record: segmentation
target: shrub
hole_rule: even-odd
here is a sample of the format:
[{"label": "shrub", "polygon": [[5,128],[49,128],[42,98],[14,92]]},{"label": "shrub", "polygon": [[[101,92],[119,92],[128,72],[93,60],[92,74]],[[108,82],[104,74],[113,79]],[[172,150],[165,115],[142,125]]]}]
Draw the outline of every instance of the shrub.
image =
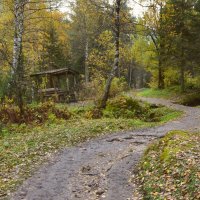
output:
[{"label": "shrub", "polygon": [[200,87],[200,77],[194,77],[194,78],[190,76],[186,77],[186,87],[189,89],[199,89]]},{"label": "shrub", "polygon": [[153,105],[138,101],[137,99],[134,99],[130,97],[124,96],[119,96],[117,97],[109,100],[108,102],[105,110],[103,110],[103,116],[109,118],[128,118],[126,119],[136,118],[142,120],[146,122],[159,122],[161,121],[163,116],[167,114],[168,110],[162,106],[157,105]]},{"label": "shrub", "polygon": [[106,108],[103,112],[105,117],[124,118],[133,118],[138,116],[142,114],[144,109],[144,107],[140,104],[138,100],[133,99],[129,97],[124,96],[121,96],[117,97],[108,101],[107,104]]},{"label": "shrub", "polygon": [[198,93],[192,93],[194,94],[189,94],[182,98],[182,100],[180,100],[180,103],[187,106],[196,106],[200,105],[200,94]]},{"label": "shrub", "polygon": [[7,103],[4,103],[0,105],[0,121],[3,123],[20,123],[21,120],[20,115],[20,111],[18,107]]},{"label": "shrub", "polygon": [[102,117],[103,115],[103,114],[102,110],[96,107],[94,108],[93,108],[85,113],[85,117],[88,119],[98,119]]},{"label": "shrub", "polygon": [[118,95],[123,92],[128,90],[128,86],[126,80],[123,78],[117,78],[115,77],[112,82],[112,84],[110,90],[110,97],[114,97]]},{"label": "shrub", "polygon": [[53,102],[44,102],[46,103],[41,103],[37,105],[32,106],[28,106],[24,108],[24,113],[21,117],[20,112],[20,111],[18,107],[10,103],[4,103],[1,105],[0,106],[0,121],[5,124],[10,123],[34,123],[32,122],[39,123],[43,123],[48,120],[50,115],[52,114],[53,115],[57,118],[60,119],[64,119],[66,120],[70,118],[71,117],[71,113],[65,108],[61,110],[62,109],[57,108]]},{"label": "shrub", "polygon": [[144,116],[144,121],[149,122],[157,122],[161,121],[161,117],[164,115],[163,111],[162,111],[159,109],[151,109],[147,111]]},{"label": "shrub", "polygon": [[[95,79],[89,83],[85,84],[84,82],[82,85],[82,86],[79,91],[79,95],[78,95],[79,100],[92,99],[96,101],[98,101],[102,97],[104,90],[106,82],[105,79],[99,78],[100,79]],[[126,80],[123,78],[114,78],[111,85],[109,97],[113,98],[114,97],[118,95],[123,92],[128,90],[128,86]]]},{"label": "shrub", "polygon": [[165,69],[164,76],[165,87],[170,87],[174,86],[179,85],[179,74],[176,68],[177,67],[169,67]]},{"label": "shrub", "polygon": [[103,80],[99,80],[95,79],[94,80],[86,84],[85,82],[83,83],[82,84],[80,89],[79,90],[78,95],[78,99],[81,100],[94,99],[98,96],[102,94],[102,90],[103,84],[104,86]]},{"label": "shrub", "polygon": [[[164,81],[165,87],[169,87],[179,85],[179,74],[176,67],[172,67],[168,66],[170,67],[166,67],[164,73]],[[149,87],[154,89],[158,88],[158,75],[157,71],[152,71],[152,75],[151,80],[149,84]]]},{"label": "shrub", "polygon": [[4,98],[5,96],[6,94],[7,96],[8,90],[8,86],[9,84],[8,83],[10,82],[10,78],[7,76],[4,77],[1,73],[0,76],[0,98]]}]

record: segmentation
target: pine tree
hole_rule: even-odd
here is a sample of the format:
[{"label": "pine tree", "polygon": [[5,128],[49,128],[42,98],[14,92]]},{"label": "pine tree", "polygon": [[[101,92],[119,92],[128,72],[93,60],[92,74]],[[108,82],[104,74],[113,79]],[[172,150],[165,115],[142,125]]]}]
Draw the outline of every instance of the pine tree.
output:
[{"label": "pine tree", "polygon": [[43,63],[42,62],[44,68],[47,69],[55,69],[62,68],[68,66],[68,60],[65,56],[63,52],[63,47],[61,43],[59,42],[58,35],[52,23],[48,29],[44,44],[44,48]]}]

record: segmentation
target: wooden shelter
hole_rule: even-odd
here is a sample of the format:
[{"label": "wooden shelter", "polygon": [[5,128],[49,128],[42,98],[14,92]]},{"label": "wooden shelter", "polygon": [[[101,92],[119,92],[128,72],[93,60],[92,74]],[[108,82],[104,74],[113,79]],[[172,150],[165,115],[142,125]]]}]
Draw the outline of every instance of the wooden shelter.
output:
[{"label": "wooden shelter", "polygon": [[52,98],[56,101],[59,102],[67,102],[76,101],[76,94],[75,96],[76,90],[77,80],[79,73],[76,71],[69,68],[60,68],[62,69],[57,69],[40,72],[32,74],[31,75],[35,82],[34,96],[36,96],[43,100],[46,100]]}]

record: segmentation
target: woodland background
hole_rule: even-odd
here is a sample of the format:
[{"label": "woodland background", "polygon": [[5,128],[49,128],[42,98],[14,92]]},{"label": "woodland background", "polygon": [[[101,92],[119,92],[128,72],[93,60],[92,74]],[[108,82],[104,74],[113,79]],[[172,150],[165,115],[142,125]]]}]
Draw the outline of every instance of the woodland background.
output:
[{"label": "woodland background", "polygon": [[[120,137],[124,131],[132,131],[139,128],[148,128],[162,125],[166,122],[176,119],[176,124],[180,124],[183,111],[141,101],[138,96],[157,97],[156,101],[160,103],[159,97],[170,99],[174,102],[190,106],[200,106],[200,0],[148,0],[144,1],[126,0],[17,0],[0,0],[0,173],[0,199],[8,196],[41,165],[57,152],[64,148],[69,147],[101,135],[120,132]],[[199,134],[180,131],[174,131],[159,139],[148,148],[139,165],[138,173],[134,179],[139,181],[139,188],[145,199],[163,199],[163,195],[170,199],[199,199],[200,195],[199,156]],[[69,104],[55,102],[53,98],[45,102],[36,98],[34,93],[35,81],[30,75],[38,72],[69,67],[78,73],[78,81],[74,89],[78,102]],[[198,125],[199,107],[192,108],[180,107],[186,112],[184,116],[193,116]],[[132,7],[140,4],[144,13],[136,16]],[[133,149],[128,154],[135,153],[135,149],[144,144],[142,140],[137,142]],[[38,89],[44,89],[48,86],[45,77]],[[185,121],[191,128],[191,120]],[[199,131],[198,127],[194,127],[195,131]],[[172,105],[167,101],[166,106]],[[118,140],[122,144],[123,140]]]},{"label": "woodland background", "polygon": [[[30,1],[26,0],[22,1],[2,0],[0,6],[0,64],[1,68],[0,75],[0,96],[3,101],[7,97],[16,101],[19,105],[34,101],[32,93],[33,81],[30,77],[30,73],[51,69],[55,69],[65,67],[69,67],[76,70],[81,74],[80,78],[79,89],[81,98],[86,98],[89,93],[93,98],[102,95],[106,81],[110,75],[116,53],[116,4],[111,4],[105,0],[78,0],[73,2],[47,1]],[[200,28],[200,2],[191,0],[189,1],[177,0],[164,1],[162,0],[148,1],[144,4],[146,8],[144,14],[140,17],[135,17],[129,6],[130,2],[123,0],[118,2],[120,7],[119,16],[119,51],[120,60],[119,65],[115,71],[115,81],[116,88],[122,87],[126,85],[132,88],[152,87],[161,89],[174,86],[182,91],[189,89],[199,89],[200,85],[199,65],[200,43],[199,26]],[[61,3],[65,3],[69,7],[66,12],[60,12]],[[17,44],[19,52],[15,52]],[[19,44],[14,42],[17,37]]]}]

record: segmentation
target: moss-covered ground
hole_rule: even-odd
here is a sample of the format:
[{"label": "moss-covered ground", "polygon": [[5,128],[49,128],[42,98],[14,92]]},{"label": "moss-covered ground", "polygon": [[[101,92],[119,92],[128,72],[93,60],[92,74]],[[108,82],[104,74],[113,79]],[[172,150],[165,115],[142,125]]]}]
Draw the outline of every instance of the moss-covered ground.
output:
[{"label": "moss-covered ground", "polygon": [[163,138],[150,145],[146,151],[144,156],[140,164],[138,176],[139,182],[144,199],[149,200],[163,200],[167,199],[180,200],[193,200],[200,199],[200,144],[200,133],[191,133],[180,131],[174,131],[169,133]]}]

